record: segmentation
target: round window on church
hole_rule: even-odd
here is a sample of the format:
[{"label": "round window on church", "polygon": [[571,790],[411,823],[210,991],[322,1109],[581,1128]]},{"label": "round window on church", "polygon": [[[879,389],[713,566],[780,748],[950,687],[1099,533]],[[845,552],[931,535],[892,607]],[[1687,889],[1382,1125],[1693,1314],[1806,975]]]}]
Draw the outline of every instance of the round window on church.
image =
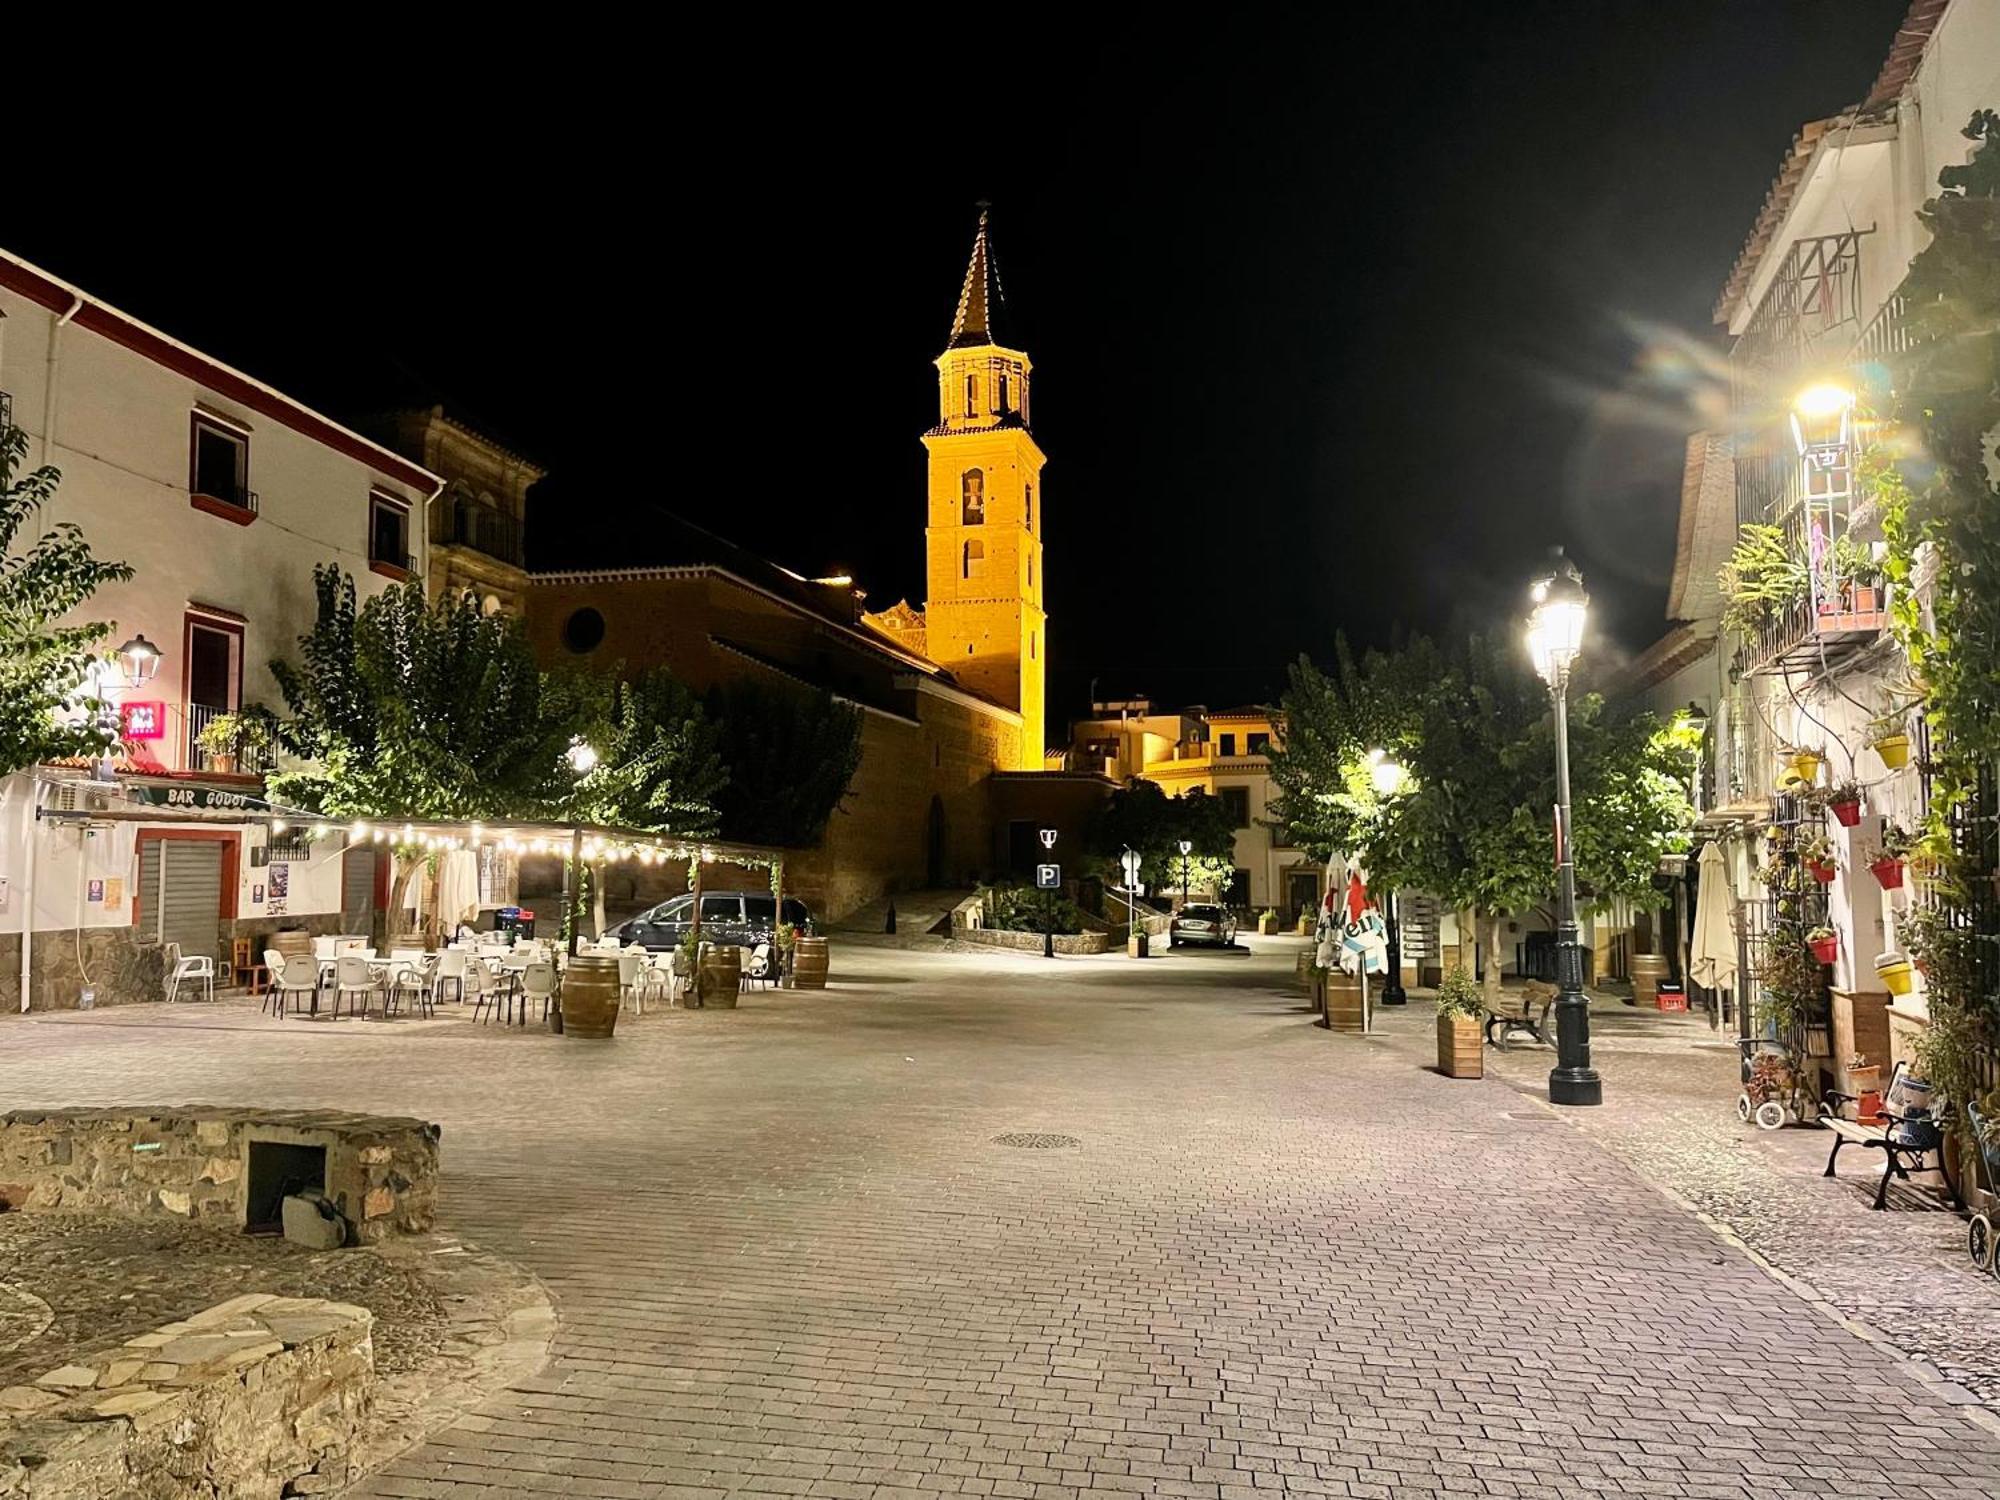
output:
[{"label": "round window on church", "polygon": [[601,644],[606,632],[605,619],[595,607],[585,607],[572,613],[565,622],[562,632],[564,644],[574,654],[587,654]]}]

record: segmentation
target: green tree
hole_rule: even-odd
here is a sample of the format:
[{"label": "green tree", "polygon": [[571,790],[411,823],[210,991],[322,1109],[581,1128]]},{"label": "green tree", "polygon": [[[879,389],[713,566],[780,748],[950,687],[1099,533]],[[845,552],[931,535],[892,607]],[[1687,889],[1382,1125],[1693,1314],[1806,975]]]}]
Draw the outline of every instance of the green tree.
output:
[{"label": "green tree", "polygon": [[[1354,662],[1344,656],[1332,679],[1302,663],[1286,699],[1287,744],[1276,760],[1281,815],[1309,851],[1359,858],[1377,885],[1424,890],[1476,916],[1489,954],[1498,953],[1498,925],[1508,915],[1546,906],[1554,893],[1553,810],[1556,798],[1553,720],[1546,690],[1518,654],[1475,637],[1449,656],[1418,640],[1394,654]],[[1598,694],[1578,694],[1571,703],[1572,843],[1581,895],[1598,906],[1617,898],[1657,905],[1653,882],[1662,854],[1683,847],[1691,813],[1684,790],[1686,750],[1648,715],[1612,710]],[[1373,748],[1388,749],[1408,775],[1393,795],[1376,793],[1367,759]],[[1498,964],[1488,963],[1487,989],[1498,990]]]},{"label": "green tree", "polygon": [[[402,819],[503,819],[546,816],[573,795],[575,778],[563,755],[584,723],[577,695],[551,687],[536,664],[518,621],[483,614],[469,597],[426,602],[420,581],[403,582],[359,605],[354,580],[332,564],[315,568],[316,615],[312,628],[298,638],[299,660],[270,663],[288,712],[275,726],[278,743],[292,761],[266,780],[276,801],[328,815],[393,823]],[[423,850],[399,845],[392,911],[399,911]]]},{"label": "green tree", "polygon": [[1180,840],[1190,842],[1191,875],[1214,885],[1219,877],[1223,888],[1234,871],[1234,822],[1222,800],[1198,787],[1179,797],[1171,797],[1156,783],[1136,776],[1104,802],[1085,829],[1083,843],[1089,869],[1109,879],[1123,883],[1120,855],[1128,847],[1141,855],[1141,881],[1150,884],[1178,881],[1181,869]]},{"label": "green tree", "polygon": [[829,693],[742,678],[713,688],[706,698],[707,715],[719,726],[721,756],[728,778],[715,797],[722,835],[732,840],[791,849],[816,845],[852,781],[861,759],[861,710],[835,700]]},{"label": "green tree", "polygon": [[60,481],[60,470],[45,464],[17,480],[14,476],[26,453],[27,437],[18,427],[0,428],[0,774],[7,774],[48,759],[102,753],[107,738],[96,724],[97,701],[86,702],[87,717],[80,723],[60,724],[56,715],[86,682],[96,648],[114,628],[108,622],[62,622],[106,583],[128,581],[134,572],[127,564],[98,560],[76,525],[60,522],[23,549],[16,550],[23,533],[53,496]]}]

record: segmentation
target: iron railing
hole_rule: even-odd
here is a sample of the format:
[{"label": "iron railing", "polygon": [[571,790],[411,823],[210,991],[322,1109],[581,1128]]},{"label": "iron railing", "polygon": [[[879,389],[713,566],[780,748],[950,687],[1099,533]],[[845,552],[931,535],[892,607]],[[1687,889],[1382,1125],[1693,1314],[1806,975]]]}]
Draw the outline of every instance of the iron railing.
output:
[{"label": "iron railing", "polygon": [[371,548],[370,555],[370,564],[379,564],[398,569],[406,573],[414,573],[416,569],[416,559],[409,553]]},{"label": "iron railing", "polygon": [[[200,743],[200,735],[216,718],[237,711],[208,705],[188,704],[185,711],[186,733],[186,768],[193,771],[215,771],[215,759]],[[235,774],[258,775],[272,770],[274,762],[270,753],[266,748],[245,746],[236,756]]]},{"label": "iron railing", "polygon": [[467,546],[495,559],[518,567],[523,565],[522,527],[519,519],[495,506],[460,496],[449,496],[441,514],[440,531],[433,539],[446,544]]},{"label": "iron railing", "polygon": [[218,486],[213,488],[204,488],[194,492],[203,498],[223,505],[242,510],[253,516],[259,514],[260,508],[259,495],[255,492],[239,486],[226,487]]}]

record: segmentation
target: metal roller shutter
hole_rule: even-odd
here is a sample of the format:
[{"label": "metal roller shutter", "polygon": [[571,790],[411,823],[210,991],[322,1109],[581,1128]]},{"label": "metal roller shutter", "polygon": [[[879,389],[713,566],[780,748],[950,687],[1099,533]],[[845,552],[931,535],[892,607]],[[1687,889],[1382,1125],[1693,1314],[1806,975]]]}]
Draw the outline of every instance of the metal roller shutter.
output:
[{"label": "metal roller shutter", "polygon": [[140,847],[140,867],[138,891],[138,911],[144,937],[157,940],[159,934],[161,850],[163,845],[157,840],[143,840]]},{"label": "metal roller shutter", "polygon": [[345,851],[342,875],[343,891],[341,905],[343,912],[367,911],[373,908],[377,851],[371,848],[355,848]]},{"label": "metal roller shutter", "polygon": [[222,848],[215,840],[159,840],[161,859],[158,933],[162,943],[179,943],[183,956],[216,956],[219,943]]}]

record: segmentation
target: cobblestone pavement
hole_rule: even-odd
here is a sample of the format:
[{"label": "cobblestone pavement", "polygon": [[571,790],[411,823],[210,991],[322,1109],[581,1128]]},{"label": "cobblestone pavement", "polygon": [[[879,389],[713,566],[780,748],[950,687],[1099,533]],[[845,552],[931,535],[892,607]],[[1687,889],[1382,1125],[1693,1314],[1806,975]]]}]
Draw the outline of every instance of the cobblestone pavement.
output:
[{"label": "cobblestone pavement", "polygon": [[[1624,1160],[1497,1080],[1453,1083],[1415,1065],[1406,1038],[1338,1038],[1309,1026],[1288,985],[1292,945],[1253,941],[1257,954],[1063,960],[836,949],[834,991],[752,996],[738,1012],[649,1014],[607,1045],[460,1024],[308,1026],[225,1009],[103,1013],[0,1026],[0,1106],[203,1098],[425,1114],[444,1122],[445,1222],[540,1273],[560,1322],[549,1364],[364,1484],[365,1496],[999,1495],[1426,1496],[1988,1497],[2000,1489],[2000,1442],[1992,1415],[1842,1326],[1646,1183]],[[1076,1140],[996,1145],[1001,1134]]]},{"label": "cobblestone pavement", "polygon": [[[1966,1252],[1966,1220],[1947,1209],[1926,1176],[1892,1190],[1889,1212],[1870,1208],[1881,1165],[1879,1154],[1844,1151],[1838,1180],[1823,1177],[1831,1137],[1811,1127],[1768,1132],[1741,1123],[1734,1111],[1739,1076],[1736,1050],[1699,1015],[1668,1016],[1600,1002],[1593,1012],[1594,1060],[1606,1079],[1606,1105],[1597,1109],[1565,1112],[1564,1118],[1738,1237],[1775,1266],[1806,1283],[1845,1315],[1873,1326],[1905,1354],[1926,1360],[2000,1412],[2000,1281],[1975,1269]],[[1487,1054],[1492,1070],[1524,1091],[1545,1095],[1550,1053],[1533,1048]],[[1429,1007],[1419,1004],[1389,1023],[1388,1032],[1418,1048],[1428,1045]]]}]

